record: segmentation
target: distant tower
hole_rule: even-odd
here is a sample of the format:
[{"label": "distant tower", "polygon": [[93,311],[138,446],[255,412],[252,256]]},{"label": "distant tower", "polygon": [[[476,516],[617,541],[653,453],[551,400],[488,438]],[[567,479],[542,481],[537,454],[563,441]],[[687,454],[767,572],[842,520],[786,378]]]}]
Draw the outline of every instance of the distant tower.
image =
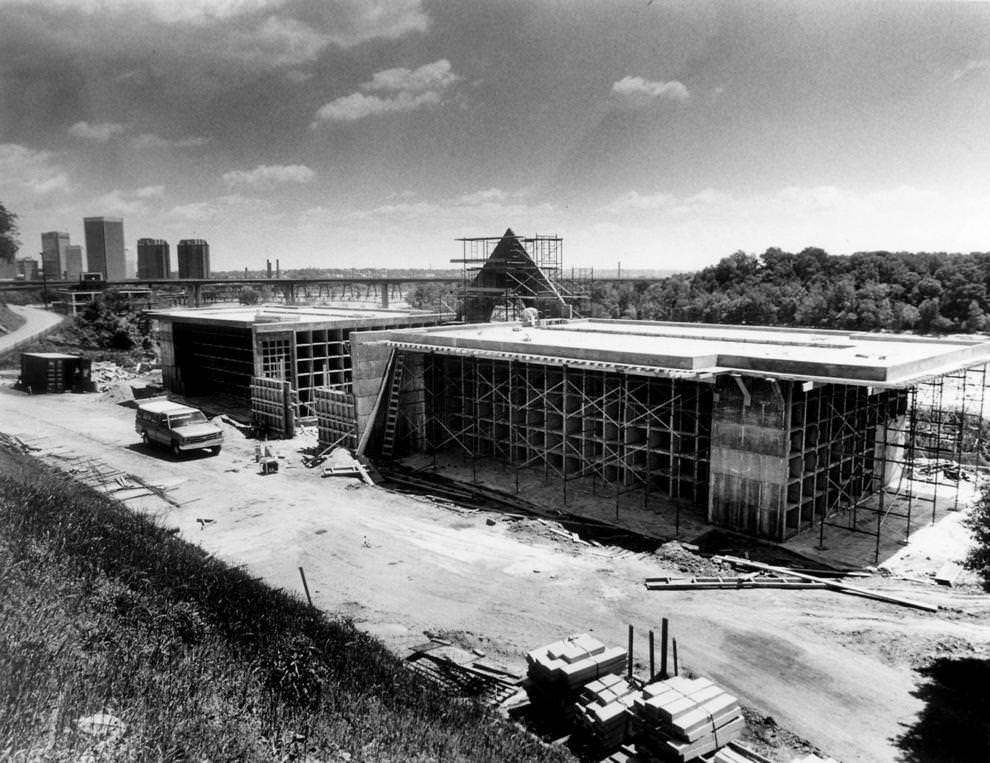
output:
[{"label": "distant tower", "polygon": [[177,248],[178,264],[178,275],[179,279],[192,278],[205,279],[210,277],[209,244],[203,239],[186,239],[180,241]]},{"label": "distant tower", "polygon": [[78,281],[81,275],[86,269],[83,258],[82,246],[78,245],[70,245],[66,248],[64,265],[65,279],[72,281]]},{"label": "distant tower", "polygon": [[41,233],[42,245],[42,265],[46,279],[61,280],[64,276],[66,261],[66,250],[69,246],[70,236],[65,232],[52,231]]},{"label": "distant tower", "polygon": [[90,217],[84,219],[84,224],[89,271],[102,273],[107,281],[126,280],[126,269],[123,224],[122,218]]},{"label": "distant tower", "polygon": [[170,275],[170,252],[168,242],[162,239],[140,238],[137,243],[137,279],[168,279]]}]

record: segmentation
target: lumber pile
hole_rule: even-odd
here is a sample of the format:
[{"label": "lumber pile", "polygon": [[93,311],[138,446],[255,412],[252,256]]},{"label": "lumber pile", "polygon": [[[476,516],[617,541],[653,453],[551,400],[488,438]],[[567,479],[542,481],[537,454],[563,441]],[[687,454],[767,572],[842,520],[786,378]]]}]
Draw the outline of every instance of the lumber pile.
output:
[{"label": "lumber pile", "polygon": [[608,674],[622,671],[626,661],[626,650],[620,647],[607,647],[596,639],[587,634],[574,635],[527,653],[528,675],[532,681],[572,693],[587,683]]},{"label": "lumber pile", "polygon": [[737,699],[706,678],[691,679],[675,677],[646,686],[632,705],[630,726],[639,750],[662,760],[687,761],[717,750],[739,736],[745,725]]},{"label": "lumber pile", "polygon": [[640,687],[635,681],[616,674],[610,674],[589,683],[582,689],[575,705],[575,709],[578,723],[585,731],[590,739],[603,750],[617,749],[624,742],[627,733],[628,717],[627,710],[641,693]]},{"label": "lumber pile", "polygon": [[596,639],[586,634],[578,634],[533,650],[527,654],[527,692],[532,703],[551,714],[570,721],[574,720],[574,705],[582,686],[606,675],[622,671],[626,662],[626,650],[620,647],[607,647]]}]

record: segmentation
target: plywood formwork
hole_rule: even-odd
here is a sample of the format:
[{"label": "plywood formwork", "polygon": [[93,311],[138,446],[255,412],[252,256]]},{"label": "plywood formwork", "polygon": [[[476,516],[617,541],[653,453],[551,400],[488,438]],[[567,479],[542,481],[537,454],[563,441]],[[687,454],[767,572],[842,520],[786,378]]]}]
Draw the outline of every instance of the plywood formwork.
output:
[{"label": "plywood formwork", "polygon": [[336,447],[356,449],[358,445],[358,434],[355,397],[352,392],[342,387],[335,388],[318,388],[314,390],[315,398],[314,406],[317,420],[318,442],[321,449]]},{"label": "plywood formwork", "polygon": [[294,392],[288,382],[270,378],[254,378],[251,384],[251,409],[255,427],[268,436],[283,438],[292,438],[295,433],[295,421],[298,405]]}]

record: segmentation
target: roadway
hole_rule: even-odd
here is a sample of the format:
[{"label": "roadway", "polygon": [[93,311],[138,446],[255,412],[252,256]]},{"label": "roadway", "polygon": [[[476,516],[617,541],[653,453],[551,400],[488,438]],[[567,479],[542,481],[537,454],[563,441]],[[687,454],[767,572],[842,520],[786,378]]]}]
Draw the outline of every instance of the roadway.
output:
[{"label": "roadway", "polygon": [[45,332],[62,321],[64,316],[41,308],[25,306],[8,305],[9,309],[25,318],[25,323],[17,329],[5,334],[0,335],[0,356],[14,349],[21,344],[26,342]]}]

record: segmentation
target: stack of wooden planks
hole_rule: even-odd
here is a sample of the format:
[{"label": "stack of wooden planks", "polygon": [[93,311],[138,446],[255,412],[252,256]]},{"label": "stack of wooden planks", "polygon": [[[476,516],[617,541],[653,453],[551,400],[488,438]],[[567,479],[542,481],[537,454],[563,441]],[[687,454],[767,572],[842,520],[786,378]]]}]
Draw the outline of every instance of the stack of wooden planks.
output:
[{"label": "stack of wooden planks", "polygon": [[581,691],[575,706],[576,715],[578,723],[586,732],[591,740],[603,750],[615,750],[626,740],[628,717],[627,710],[641,693],[640,685],[635,681],[616,674],[610,674],[588,683]]},{"label": "stack of wooden planks", "polygon": [[737,699],[706,678],[675,677],[646,686],[631,708],[631,729],[641,753],[645,752],[664,760],[687,761],[716,750],[739,736],[745,725]]},{"label": "stack of wooden planks", "polygon": [[533,650],[526,655],[528,664],[526,690],[532,704],[541,708],[546,715],[571,724],[575,722],[575,702],[582,686],[606,675],[622,671],[626,661],[626,651],[618,647],[608,648],[603,644],[587,634],[579,634]]},{"label": "stack of wooden planks", "polygon": [[608,647],[587,634],[574,635],[527,653],[528,675],[531,680],[544,686],[557,688],[572,693],[587,683],[608,674],[622,672],[626,661],[626,650],[620,647]]}]

